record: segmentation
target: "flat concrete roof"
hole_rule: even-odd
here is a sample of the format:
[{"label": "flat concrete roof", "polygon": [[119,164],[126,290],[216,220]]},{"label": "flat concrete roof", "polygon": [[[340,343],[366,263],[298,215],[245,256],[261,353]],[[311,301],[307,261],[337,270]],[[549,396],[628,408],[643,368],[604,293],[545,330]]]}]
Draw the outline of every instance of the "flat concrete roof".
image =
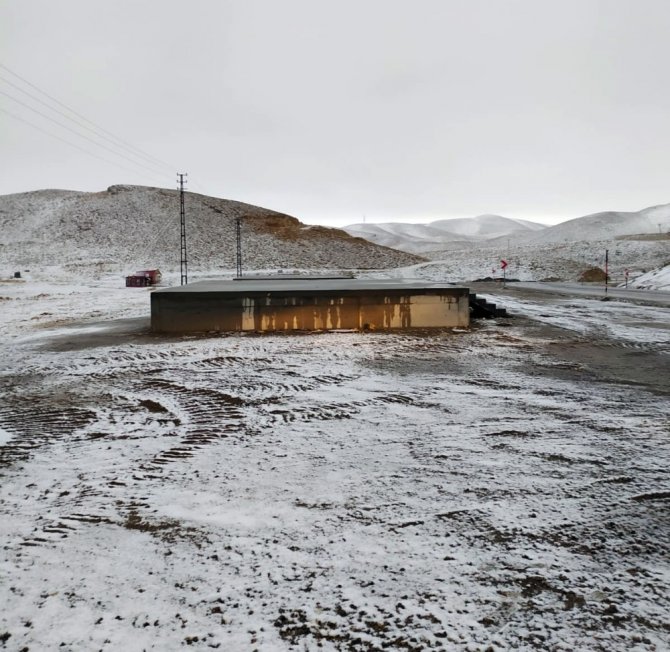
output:
[{"label": "flat concrete roof", "polygon": [[252,274],[248,276],[235,277],[231,280],[236,281],[241,281],[245,282],[259,280],[275,281],[290,280],[311,280],[334,279],[351,279],[356,278],[351,274],[334,274],[312,275],[290,274],[254,275]]},{"label": "flat concrete roof", "polygon": [[176,287],[155,290],[153,294],[160,293],[223,293],[238,294],[276,292],[315,292],[370,291],[445,290],[465,289],[464,287],[445,283],[430,282],[417,279],[377,279],[331,278],[286,279],[279,277],[273,277],[272,279],[254,280],[249,280],[242,283],[238,281],[203,281]]}]

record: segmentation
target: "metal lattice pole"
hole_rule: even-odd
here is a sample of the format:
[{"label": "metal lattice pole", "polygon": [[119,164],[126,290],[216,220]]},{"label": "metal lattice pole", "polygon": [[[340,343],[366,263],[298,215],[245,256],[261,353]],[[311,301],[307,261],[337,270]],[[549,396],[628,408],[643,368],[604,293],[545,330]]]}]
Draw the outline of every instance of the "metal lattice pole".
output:
[{"label": "metal lattice pole", "polygon": [[242,257],[241,234],[241,219],[238,215],[236,218],[236,274],[237,278],[242,278]]},{"label": "metal lattice pole", "polygon": [[184,177],[188,175],[185,173],[178,173],[179,191],[180,189],[180,219],[181,233],[180,256],[181,286],[188,284],[187,259],[186,232],[185,219],[184,188]]}]

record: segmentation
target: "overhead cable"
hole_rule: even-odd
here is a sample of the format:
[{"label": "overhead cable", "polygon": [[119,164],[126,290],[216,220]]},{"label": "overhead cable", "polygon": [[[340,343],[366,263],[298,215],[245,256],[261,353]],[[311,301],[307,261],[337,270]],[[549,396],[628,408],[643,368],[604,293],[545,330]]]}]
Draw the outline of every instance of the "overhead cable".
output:
[{"label": "overhead cable", "polygon": [[[120,147],[117,142],[113,139],[101,134],[95,129],[85,124],[80,120],[73,118],[63,111],[53,107],[49,104],[38,97],[21,88],[21,87],[6,79],[0,75],[0,81],[3,81],[40,104],[71,121],[79,127],[85,129],[97,137],[110,143],[116,147]],[[149,160],[134,153],[130,148],[123,147],[128,153],[137,158],[146,159],[140,162],[141,165],[146,165],[148,160],[150,165],[158,170],[156,164]],[[159,173],[166,174],[162,169]],[[8,95],[11,99],[18,100]]]},{"label": "overhead cable", "polygon": [[172,172],[176,167],[151,155],[136,147],[105,129],[76,111],[40,88],[11,69],[7,66],[0,62],[0,67],[8,72],[58,105],[64,108],[82,120],[88,123],[100,131],[106,134],[126,147],[131,149],[146,158],[154,162],[166,167]]},{"label": "overhead cable", "polygon": [[[8,115],[17,120],[22,122],[51,137],[61,141],[87,154],[88,155],[121,168],[134,174],[138,174],[138,170],[133,170],[117,162],[101,156],[82,147],[64,138],[46,130],[39,126],[27,120],[0,106],[0,111]],[[151,172],[154,177],[159,178],[155,173]]]},{"label": "overhead cable", "polygon": [[164,174],[150,168],[145,164],[139,162],[129,158],[128,156],[113,149],[108,146],[94,140],[88,136],[77,131],[69,126],[22,101],[5,92],[0,89],[0,94],[6,97],[64,129],[74,134],[115,155],[125,159],[134,165],[138,166],[147,170],[154,174]]}]

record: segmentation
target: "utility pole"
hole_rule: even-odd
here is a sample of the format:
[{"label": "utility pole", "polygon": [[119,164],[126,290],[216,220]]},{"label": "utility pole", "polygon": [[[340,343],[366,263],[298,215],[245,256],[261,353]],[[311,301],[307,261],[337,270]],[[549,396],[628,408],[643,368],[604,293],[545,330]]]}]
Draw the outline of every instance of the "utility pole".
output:
[{"label": "utility pole", "polygon": [[187,261],[186,233],[185,220],[184,189],[184,178],[188,173],[177,173],[180,193],[180,217],[181,233],[180,256],[181,286],[188,284]]},{"label": "utility pole", "polygon": [[608,289],[608,281],[609,277],[608,272],[609,257],[609,253],[607,249],[606,248],[605,255],[605,294],[607,297]]},{"label": "utility pole", "polygon": [[239,215],[236,218],[236,274],[237,278],[242,278],[242,257],[241,234],[241,219]]}]

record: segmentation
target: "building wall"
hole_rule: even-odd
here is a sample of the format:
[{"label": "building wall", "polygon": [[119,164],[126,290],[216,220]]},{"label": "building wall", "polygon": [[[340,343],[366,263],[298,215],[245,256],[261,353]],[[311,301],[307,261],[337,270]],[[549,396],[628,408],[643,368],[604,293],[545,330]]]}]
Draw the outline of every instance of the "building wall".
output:
[{"label": "building wall", "polygon": [[467,327],[469,323],[469,301],[467,288],[451,288],[437,291],[397,290],[386,290],[382,292],[358,291],[354,290],[336,293],[297,293],[281,292],[244,294],[239,293],[166,291],[152,293],[152,329],[157,332],[248,331],[330,330],[337,329],[397,329]]}]

